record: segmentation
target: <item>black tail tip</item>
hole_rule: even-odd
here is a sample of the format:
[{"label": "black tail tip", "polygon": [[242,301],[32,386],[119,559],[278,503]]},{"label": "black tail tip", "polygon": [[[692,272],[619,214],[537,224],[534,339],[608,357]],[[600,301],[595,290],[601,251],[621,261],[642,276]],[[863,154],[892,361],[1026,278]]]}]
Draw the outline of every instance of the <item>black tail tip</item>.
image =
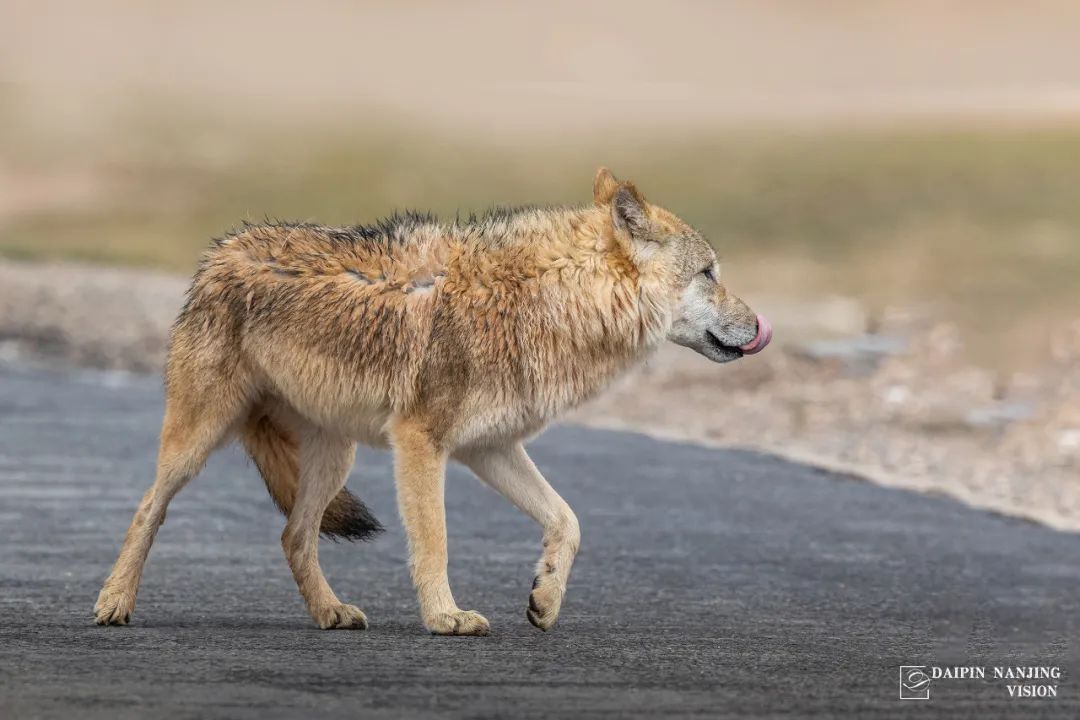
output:
[{"label": "black tail tip", "polygon": [[335,498],[325,512],[320,529],[322,535],[335,540],[363,541],[372,539],[377,534],[384,531],[384,527],[373,515],[364,503],[346,490],[342,490]]}]

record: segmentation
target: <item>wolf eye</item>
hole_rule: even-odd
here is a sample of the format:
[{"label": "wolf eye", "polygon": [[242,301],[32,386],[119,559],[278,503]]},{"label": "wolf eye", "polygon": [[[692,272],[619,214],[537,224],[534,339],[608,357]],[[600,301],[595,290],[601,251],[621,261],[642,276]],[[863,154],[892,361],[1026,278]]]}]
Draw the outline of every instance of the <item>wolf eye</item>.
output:
[{"label": "wolf eye", "polygon": [[700,274],[707,278],[710,281],[715,282],[715,278],[712,266],[709,266],[700,271]]}]

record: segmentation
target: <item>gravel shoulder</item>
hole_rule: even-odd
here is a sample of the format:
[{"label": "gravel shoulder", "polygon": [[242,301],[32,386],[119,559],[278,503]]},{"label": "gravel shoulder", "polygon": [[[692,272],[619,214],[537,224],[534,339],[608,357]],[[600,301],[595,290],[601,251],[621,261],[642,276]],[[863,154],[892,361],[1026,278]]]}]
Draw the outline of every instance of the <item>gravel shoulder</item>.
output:
[{"label": "gravel shoulder", "polygon": [[[777,324],[778,345],[755,357],[720,368],[681,348],[665,346],[651,362],[569,417],[573,422],[602,428],[632,430],[661,438],[759,450],[861,476],[881,484],[952,497],[979,508],[1034,520],[1058,529],[1080,531],[1080,325],[1064,332],[1040,371],[1004,377],[964,363],[954,327],[929,323],[916,313],[897,311],[879,321],[873,335],[865,334],[866,320],[855,303],[837,297],[814,304],[782,298],[754,299]],[[169,326],[181,304],[187,278],[138,270],[72,265],[37,265],[0,262],[0,363],[41,362],[153,374],[161,372]]]}]

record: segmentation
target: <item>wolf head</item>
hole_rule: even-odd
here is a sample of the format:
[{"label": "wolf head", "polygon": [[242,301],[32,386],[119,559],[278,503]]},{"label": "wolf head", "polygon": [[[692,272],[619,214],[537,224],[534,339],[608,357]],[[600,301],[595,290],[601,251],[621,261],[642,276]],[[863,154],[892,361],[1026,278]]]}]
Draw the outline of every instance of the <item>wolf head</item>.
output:
[{"label": "wolf head", "polygon": [[655,279],[673,290],[672,322],[667,338],[673,342],[693,349],[715,362],[726,362],[761,351],[771,340],[772,328],[764,317],[756,314],[739,298],[729,293],[721,282],[715,251],[700,233],[669,211],[649,203],[632,183],[618,181],[608,168],[601,168],[594,179],[594,203],[610,212],[612,235],[626,250],[644,278]]}]

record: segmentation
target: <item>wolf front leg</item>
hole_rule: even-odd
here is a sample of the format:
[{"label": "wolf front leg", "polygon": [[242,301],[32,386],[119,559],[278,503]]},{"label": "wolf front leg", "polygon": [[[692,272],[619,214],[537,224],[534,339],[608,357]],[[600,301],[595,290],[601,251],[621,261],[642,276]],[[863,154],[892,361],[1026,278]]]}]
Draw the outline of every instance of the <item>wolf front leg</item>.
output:
[{"label": "wolf front leg", "polygon": [[568,505],[543,477],[519,442],[508,447],[495,449],[485,448],[462,453],[459,459],[465,464],[483,481],[540,524],[544,532],[543,544],[544,550],[538,563],[527,612],[528,619],[535,626],[545,631],[553,626],[558,617],[572,565],[580,544],[580,530],[576,516]]},{"label": "wolf front leg", "polygon": [[408,539],[411,572],[425,626],[433,633],[447,635],[486,635],[489,631],[489,622],[479,613],[458,609],[450,590],[447,568],[448,564],[444,493],[446,453],[440,449],[420,423],[405,419],[393,421],[390,428],[399,509]]}]

